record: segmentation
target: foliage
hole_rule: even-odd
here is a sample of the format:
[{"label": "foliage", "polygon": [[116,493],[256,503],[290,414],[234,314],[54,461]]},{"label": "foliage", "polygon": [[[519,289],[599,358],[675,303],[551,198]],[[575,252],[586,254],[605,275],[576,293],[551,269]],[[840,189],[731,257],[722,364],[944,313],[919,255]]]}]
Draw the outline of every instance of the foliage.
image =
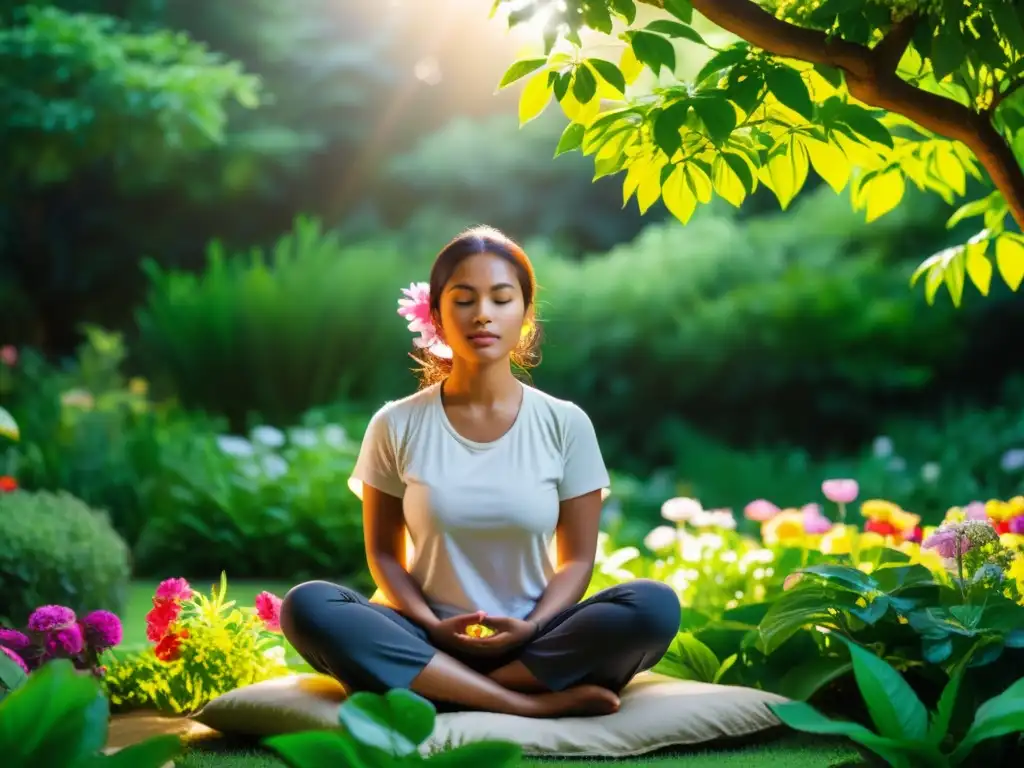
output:
[{"label": "foliage", "polygon": [[56,660],[46,664],[15,691],[0,701],[0,750],[8,768],[33,768],[40,765],[49,768],[84,768],[96,766],[143,768],[159,768],[182,752],[178,736],[156,736],[110,755],[102,754],[107,742],[109,713],[108,704],[95,677],[79,675],[68,660]]},{"label": "foliage", "polygon": [[193,590],[183,578],[162,582],[153,599],[153,608],[147,616],[147,634],[153,645],[142,651],[113,652],[108,655],[103,685],[115,709],[151,708],[174,714],[195,712],[217,696],[242,686],[288,674],[276,616],[272,622],[256,608],[240,608],[227,598],[227,580],[223,573],[219,584],[207,597]]},{"label": "foliage", "polygon": [[[951,201],[967,192],[967,179],[990,180],[997,190],[963,207],[950,222],[969,216],[983,216],[985,228],[968,242],[936,255],[921,266],[929,302],[944,282],[958,305],[967,277],[987,295],[994,268],[985,250],[994,242],[995,262],[1004,281],[1015,291],[1024,276],[1024,240],[1006,227],[1007,215],[1024,221],[1024,180],[1017,155],[1024,122],[1017,85],[1024,54],[1024,28],[1018,8],[1003,0],[904,4],[789,1],[756,4],[702,0],[649,1],[668,12],[648,23],[633,0],[556,3],[552,0],[497,0],[494,8],[507,10],[510,27],[541,16],[546,21],[545,54],[515,62],[501,81],[502,88],[529,77],[521,93],[519,113],[523,124],[536,116],[555,98],[570,121],[555,153],[577,150],[594,157],[597,178],[624,171],[624,200],[636,197],[642,213],[660,198],[671,213],[684,222],[716,195],[737,206],[760,185],[770,188],[785,209],[803,187],[812,168],[837,192],[850,186],[852,203],[872,221],[898,206],[910,184]],[[679,47],[705,49],[711,54],[691,84],[675,79]],[[713,23],[747,38],[721,47],[709,41],[692,26],[694,7]],[[583,30],[617,37],[625,46],[617,62],[590,54]],[[637,85],[642,70],[653,72],[654,82]]]},{"label": "foliage", "polygon": [[0,494],[0,621],[8,625],[21,625],[36,606],[51,604],[67,605],[80,614],[97,608],[119,612],[124,603],[130,572],[128,547],[112,527],[106,513],[93,509],[67,492],[17,492]]},{"label": "foliage", "polygon": [[[325,404],[338,397],[357,398],[388,389],[404,367],[401,349],[411,347],[400,322],[382,322],[382,314],[390,318],[403,271],[401,254],[380,251],[371,244],[345,247],[335,233],[325,233],[318,222],[299,218],[293,231],[280,239],[269,254],[258,248],[245,255],[232,256],[217,242],[210,247],[208,268],[201,276],[163,270],[151,261],[147,267],[151,282],[150,298],[139,314],[140,339],[150,364],[170,378],[184,405],[226,415],[234,429],[242,429],[255,413],[270,423],[284,423],[311,407]],[[388,350],[395,350],[390,366],[381,358]]]},{"label": "foliage", "polygon": [[427,756],[422,755],[419,748],[434,730],[436,710],[433,704],[409,690],[394,689],[382,695],[360,692],[348,697],[339,709],[339,722],[342,728],[272,737],[264,741],[292,768],[327,768],[343,764],[364,768],[387,765],[415,765],[464,766],[484,764],[498,768],[519,764],[522,749],[515,743],[492,740],[468,743]]},{"label": "foliage", "polygon": [[851,653],[854,673],[877,733],[850,721],[830,720],[803,701],[768,705],[786,725],[804,732],[845,736],[878,755],[895,768],[909,768],[920,765],[940,767],[967,764],[975,747],[984,741],[1024,731],[1024,677],[1011,685],[1001,694],[985,702],[977,711],[967,733],[958,738],[949,732],[960,689],[963,667],[959,665],[954,669],[934,711],[930,715],[911,687],[892,666],[856,643],[845,642]]}]

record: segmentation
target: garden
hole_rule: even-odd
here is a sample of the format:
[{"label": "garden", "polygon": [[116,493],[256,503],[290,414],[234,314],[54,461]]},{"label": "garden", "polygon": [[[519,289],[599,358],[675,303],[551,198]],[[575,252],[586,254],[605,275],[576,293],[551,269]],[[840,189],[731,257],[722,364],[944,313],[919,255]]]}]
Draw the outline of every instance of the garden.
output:
[{"label": "garden", "polygon": [[[1018,351],[1024,273],[1023,14],[1004,0],[905,2],[698,0],[440,0],[427,16],[415,0],[228,4],[18,0],[0,5],[0,90],[5,104],[0,239],[0,751],[9,766],[178,768],[380,766],[412,762],[542,765],[560,759],[702,768],[715,764],[810,767],[1020,765],[1024,742],[1024,364]],[[461,228],[484,220],[523,241],[539,277],[543,359],[530,376],[538,388],[577,403],[592,417],[610,474],[589,594],[642,577],[670,585],[684,609],[676,639],[654,669],[641,675],[616,715],[529,723],[444,712],[407,690],[353,694],[311,668],[280,633],[280,601],[295,583],[320,578],[374,592],[364,553],[360,489],[350,479],[368,421],[380,405],[415,390],[410,333],[398,311],[402,288],[427,279],[433,254]]]}]

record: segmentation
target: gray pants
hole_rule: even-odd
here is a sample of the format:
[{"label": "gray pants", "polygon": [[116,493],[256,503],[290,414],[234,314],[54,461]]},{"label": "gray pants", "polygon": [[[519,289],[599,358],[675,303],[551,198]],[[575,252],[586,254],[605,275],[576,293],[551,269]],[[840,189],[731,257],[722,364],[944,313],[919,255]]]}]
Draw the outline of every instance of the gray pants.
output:
[{"label": "gray pants", "polygon": [[[505,655],[487,658],[458,656],[458,660],[485,675],[517,659],[549,690],[559,691],[578,684],[595,684],[619,692],[636,673],[651,668],[661,659],[679,630],[681,609],[677,595],[665,583],[649,580],[637,580],[609,588],[565,610],[543,625],[535,639]],[[309,581],[290,589],[281,606],[281,627],[286,638],[315,671],[335,677],[351,690],[377,692],[408,687],[437,652],[421,626],[391,608],[373,603],[351,589],[323,581]]]}]

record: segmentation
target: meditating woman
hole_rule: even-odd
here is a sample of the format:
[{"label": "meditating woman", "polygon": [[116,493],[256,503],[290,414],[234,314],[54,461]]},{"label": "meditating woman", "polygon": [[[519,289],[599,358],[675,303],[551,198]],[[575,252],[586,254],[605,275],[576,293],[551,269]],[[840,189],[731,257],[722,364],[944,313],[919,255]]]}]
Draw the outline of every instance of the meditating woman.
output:
[{"label": "meditating woman", "polygon": [[[593,573],[602,501],[609,479],[590,418],[577,406],[521,383],[512,372],[536,361],[538,331],[535,310],[536,279],[523,249],[496,230],[481,227],[462,234],[440,251],[430,274],[429,289],[414,285],[400,310],[420,336],[422,388],[415,394],[382,406],[369,424],[353,475],[361,483],[366,556],[380,595],[371,601],[349,588],[322,581],[305,582],[291,589],[282,603],[281,624],[286,637],[311,666],[356,690],[411,689],[445,709],[474,709],[536,717],[608,714],[619,708],[618,693],[635,674],[658,663],[679,629],[680,605],[676,594],[661,582],[639,580],[607,589],[581,602]],[[407,563],[406,529],[415,550]],[[475,624],[494,631],[482,638]],[[552,536],[558,556],[551,563]]]}]

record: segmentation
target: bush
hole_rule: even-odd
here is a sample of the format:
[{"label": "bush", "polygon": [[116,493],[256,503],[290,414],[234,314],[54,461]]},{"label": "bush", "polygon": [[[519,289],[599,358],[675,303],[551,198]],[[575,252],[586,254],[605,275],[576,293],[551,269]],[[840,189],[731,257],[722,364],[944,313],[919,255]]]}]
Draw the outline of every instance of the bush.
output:
[{"label": "bush", "polygon": [[152,283],[148,301],[139,314],[141,352],[152,369],[168,378],[184,406],[226,416],[233,430],[244,430],[253,417],[274,424],[289,424],[308,408],[340,399],[379,398],[383,392],[396,393],[412,387],[409,335],[396,312],[400,289],[415,279],[416,268],[392,247],[374,243],[344,247],[337,234],[325,234],[318,223],[299,218],[293,232],[281,238],[269,254],[255,248],[249,255],[230,256],[218,243],[210,246],[208,269],[200,275],[163,271],[152,261],[146,266]]},{"label": "bush", "polygon": [[128,547],[112,527],[106,514],[92,509],[78,499],[66,493],[18,491],[0,496],[0,623],[15,626],[23,625],[32,611],[40,605],[53,604],[65,605],[80,615],[99,608],[118,613],[124,605],[130,573]]}]

